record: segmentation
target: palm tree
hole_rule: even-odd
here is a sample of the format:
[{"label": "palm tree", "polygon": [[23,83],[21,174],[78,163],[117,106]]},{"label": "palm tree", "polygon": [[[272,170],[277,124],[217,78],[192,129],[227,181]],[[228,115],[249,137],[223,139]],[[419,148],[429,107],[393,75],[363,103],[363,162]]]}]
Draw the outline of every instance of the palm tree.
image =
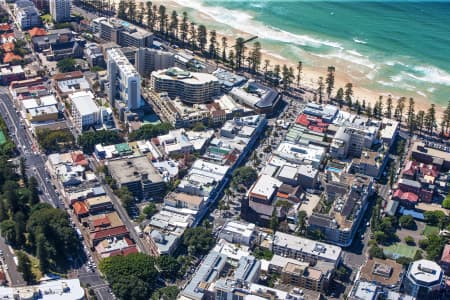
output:
[{"label": "palm tree", "polygon": [[328,97],[328,100],[330,100],[331,96],[331,94],[334,88],[335,76],[335,67],[333,66],[329,66],[328,69],[326,81],[327,87],[326,89]]},{"label": "palm tree", "polygon": [[258,41],[254,43],[253,48],[251,54],[251,68],[253,72],[258,72],[260,64],[261,64],[261,56],[262,58],[261,51],[261,45]]},{"label": "palm tree", "polygon": [[352,86],[353,88],[352,83],[347,83],[345,87],[344,96],[345,94],[345,100],[349,108],[350,110],[352,106],[352,97],[353,93]]},{"label": "palm tree", "polygon": [[232,70],[234,70],[235,66],[235,58],[234,51],[232,50],[230,50],[228,56],[228,62]]},{"label": "palm tree", "polygon": [[405,106],[406,99],[405,97],[401,97],[397,100],[397,104],[395,109],[394,116],[399,122],[401,125],[403,115],[403,111]]},{"label": "palm tree", "polygon": [[242,64],[242,62],[244,59],[245,48],[244,44],[244,40],[242,37],[238,37],[236,40],[234,48],[235,48],[236,61],[236,65],[237,69],[240,69]]},{"label": "palm tree", "polygon": [[209,36],[209,54],[212,59],[216,59],[217,55],[217,35],[215,30],[211,30]]},{"label": "palm tree", "polygon": [[423,134],[422,133],[422,130],[424,126],[425,118],[425,112],[422,110],[420,110],[417,115],[416,120],[416,125],[419,130],[419,135]]},{"label": "palm tree", "polygon": [[197,35],[196,24],[193,22],[191,22],[189,31],[190,41],[191,46],[192,50],[196,50],[197,46]]},{"label": "palm tree", "polygon": [[392,98],[390,94],[387,99],[387,100],[386,117],[390,119],[391,117],[392,119],[392,108],[393,110]]},{"label": "palm tree", "polygon": [[143,2],[140,2],[139,7],[139,13],[137,15],[137,23],[140,25],[144,24],[143,23],[144,15],[145,11],[145,7]]},{"label": "palm tree", "polygon": [[197,27],[197,38],[199,47],[202,53],[206,50],[205,49],[207,42],[207,30],[205,26],[201,24]]},{"label": "palm tree", "polygon": [[154,28],[153,16],[152,3],[151,1],[147,1],[146,4],[146,20],[147,26],[152,32]]},{"label": "palm tree", "polygon": [[178,15],[176,11],[174,10],[173,9],[171,16],[171,18],[169,26],[169,30],[171,34],[171,35],[174,39],[178,39]]},{"label": "palm tree", "polygon": [[431,136],[433,135],[433,131],[436,125],[436,115],[435,104],[431,104],[431,105],[425,116],[425,121],[424,119],[425,126]]},{"label": "palm tree", "polygon": [[297,88],[301,87],[300,86],[300,84],[302,76],[302,61],[298,61],[297,68],[297,74],[296,78],[297,84]]},{"label": "palm tree", "polygon": [[407,113],[407,124],[410,135],[411,134],[413,133],[415,125],[415,117],[414,104],[414,100],[411,96],[411,98],[409,98],[409,103]]},{"label": "palm tree", "polygon": [[324,86],[323,78],[324,77],[320,76],[317,83],[318,83],[318,87],[317,91],[319,103],[322,103],[323,101],[323,93],[325,85]]},{"label": "palm tree", "polygon": [[187,12],[183,12],[183,13],[180,29],[180,38],[184,46],[185,46],[185,43],[187,40],[189,28],[188,21]]},{"label": "palm tree", "polygon": [[222,61],[225,62],[227,61],[226,53],[227,45],[227,38],[228,37],[224,36],[222,38]]},{"label": "palm tree", "polygon": [[[166,19],[167,17],[166,12],[166,8],[164,5],[160,5],[159,8],[158,12],[159,18],[159,30],[161,34],[165,34],[166,30],[165,31],[166,25]],[[131,2],[133,2],[132,0]]]}]

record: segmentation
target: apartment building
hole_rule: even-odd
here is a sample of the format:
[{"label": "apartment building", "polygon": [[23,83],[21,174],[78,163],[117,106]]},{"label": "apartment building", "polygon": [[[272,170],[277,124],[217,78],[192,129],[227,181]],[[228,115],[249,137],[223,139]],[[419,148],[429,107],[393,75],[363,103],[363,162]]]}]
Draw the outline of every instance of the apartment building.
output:
[{"label": "apartment building", "polygon": [[280,232],[276,232],[273,240],[271,243],[272,252],[277,255],[292,258],[314,264],[319,261],[323,261],[333,263],[335,267],[338,266],[341,260],[342,251],[341,247],[328,244]]},{"label": "apartment building", "polygon": [[94,28],[99,30],[99,36],[104,40],[113,42],[123,47],[127,47],[131,46],[139,48],[146,47],[151,47],[153,43],[153,34],[141,28],[131,24],[123,20],[112,18],[107,19],[105,18],[101,18],[93,20]]},{"label": "apartment building", "polygon": [[108,91],[108,98],[114,108],[117,101],[123,102],[126,106],[128,110],[137,109],[141,107],[141,78],[134,67],[125,56],[120,49],[111,49],[107,51],[107,71],[109,84]]},{"label": "apartment building", "polygon": [[178,97],[183,101],[192,104],[204,103],[213,100],[213,98],[219,95],[220,91],[220,84],[217,78],[211,74],[203,73],[188,72],[176,67],[152,72],[151,77],[151,87],[153,91],[157,93],[164,92],[168,93],[169,97],[174,98]]},{"label": "apartment building", "polygon": [[49,0],[49,3],[50,13],[54,21],[57,23],[65,22],[70,21],[71,5],[71,0]]},{"label": "apartment building", "polygon": [[15,2],[14,7],[14,11],[18,25],[22,30],[31,29],[31,28],[40,26],[42,24],[39,13],[34,3],[28,0],[19,0]]},{"label": "apartment building", "polygon": [[70,95],[69,96],[72,106],[72,110],[71,112],[73,120],[73,123],[78,132],[82,132],[84,128],[86,128],[92,125],[99,124],[102,122],[102,110],[98,106],[94,100],[94,95],[89,91],[85,91],[81,92],[77,92]]},{"label": "apartment building", "polygon": [[170,68],[175,65],[175,61],[174,54],[170,52],[164,51],[148,48],[139,48],[136,53],[135,64],[137,70],[141,76],[149,76],[153,70],[154,71]]},{"label": "apartment building", "polygon": [[326,203],[330,203],[331,207],[318,204],[313,213],[308,220],[308,230],[312,231],[317,230],[321,231],[324,235],[324,240],[337,245],[345,247],[351,245],[354,237],[358,229],[368,204],[368,198],[372,192],[373,178],[363,175],[355,175],[346,173],[336,176],[328,172],[322,180],[325,190],[322,195]]}]

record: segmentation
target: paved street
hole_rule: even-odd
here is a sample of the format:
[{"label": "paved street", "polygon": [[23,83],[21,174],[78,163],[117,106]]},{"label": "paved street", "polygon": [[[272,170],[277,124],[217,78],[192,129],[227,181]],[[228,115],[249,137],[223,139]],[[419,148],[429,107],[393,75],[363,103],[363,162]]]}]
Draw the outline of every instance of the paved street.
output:
[{"label": "paved street", "polygon": [[[42,202],[46,202],[57,208],[65,209],[64,204],[56,192],[56,188],[51,183],[50,177],[45,168],[45,155],[39,154],[34,147],[33,140],[29,132],[25,128],[16,111],[10,96],[4,87],[0,91],[0,112],[6,123],[13,139],[22,156],[26,158],[27,168],[27,174],[30,176],[35,176],[42,192],[40,196]],[[114,299],[109,292],[109,288],[104,287],[108,285],[100,276],[98,272],[95,273],[86,271],[86,266],[82,265],[79,269],[75,270],[80,280],[83,284],[90,284],[100,299]],[[8,271],[13,286],[24,284],[21,274],[16,271],[16,266],[12,258],[13,256],[4,242],[2,238],[0,241],[0,249],[4,250],[6,263],[8,264]]]},{"label": "paved street", "polygon": [[3,258],[2,260],[3,264],[3,268],[5,268],[5,263],[8,267],[8,270],[5,270],[7,274],[7,278],[10,286],[22,286],[26,285],[26,283],[23,278],[21,273],[18,272],[17,269],[16,263],[14,261],[14,255],[15,254],[10,251],[10,247],[6,244],[4,238],[0,236],[0,248],[3,252]]}]

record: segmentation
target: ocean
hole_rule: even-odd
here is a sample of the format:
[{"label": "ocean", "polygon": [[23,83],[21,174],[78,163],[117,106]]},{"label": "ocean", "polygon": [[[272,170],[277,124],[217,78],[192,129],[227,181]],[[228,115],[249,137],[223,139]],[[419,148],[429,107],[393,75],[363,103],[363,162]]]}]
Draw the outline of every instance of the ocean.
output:
[{"label": "ocean", "polygon": [[[301,60],[305,66],[324,70],[324,75],[328,65],[335,65],[337,73],[345,73],[355,85],[380,93],[391,93],[397,96],[415,97],[444,107],[450,98],[450,2],[414,1],[282,1],[269,0],[251,1],[230,0],[226,1],[210,0],[174,0],[178,4],[184,7],[192,19],[201,19],[209,29],[215,29],[221,32],[231,34],[236,31],[258,36],[263,48],[274,54],[288,59],[294,62]],[[205,22],[205,15],[209,18]]]}]

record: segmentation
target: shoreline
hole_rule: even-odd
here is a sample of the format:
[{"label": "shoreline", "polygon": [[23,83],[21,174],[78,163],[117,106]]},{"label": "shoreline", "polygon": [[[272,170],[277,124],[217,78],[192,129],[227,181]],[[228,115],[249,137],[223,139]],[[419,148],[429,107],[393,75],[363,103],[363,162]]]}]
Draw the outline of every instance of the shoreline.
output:
[{"label": "shoreline", "polygon": [[[345,85],[350,82],[353,84],[353,102],[359,100],[361,104],[363,99],[373,107],[378,100],[380,96],[383,96],[383,103],[386,108],[386,99],[390,94],[393,99],[393,103],[395,108],[396,100],[402,96],[387,90],[384,92],[380,92],[364,87],[360,86],[354,81],[351,73],[344,70],[345,62],[334,63],[329,65],[334,65],[336,69],[335,76],[335,86],[332,94],[335,94],[340,87],[344,88]],[[195,10],[200,18],[193,18],[193,16],[188,14],[189,18],[197,23],[205,24],[208,28],[208,24],[218,23],[214,19],[200,11],[182,5],[174,0],[169,0],[165,1],[157,0],[153,2],[158,5],[162,4],[165,5],[169,14],[172,10],[176,10],[180,14],[185,10]],[[303,65],[301,85],[310,88],[317,89],[317,82],[320,75],[325,79],[327,72],[327,68],[311,67]],[[293,67],[295,76],[297,62],[284,57],[265,48],[263,43],[261,43],[262,61],[261,65],[263,65],[265,59],[269,59],[272,67],[278,63],[281,67],[284,63],[289,67]],[[246,32],[233,29],[222,31],[216,29],[217,39],[219,42],[223,36],[227,37],[229,44],[239,36],[245,38],[252,36]],[[415,101],[415,109],[416,113],[421,110],[427,111],[432,103],[429,99],[417,95],[413,97]],[[445,108],[439,104],[435,103],[437,119],[441,119],[441,115]]]},{"label": "shoreline", "polygon": [[[382,92],[371,89],[367,87],[360,86],[354,78],[362,76],[357,71],[349,70],[348,64],[344,61],[340,61],[323,58],[322,61],[330,61],[329,64],[334,66],[336,70],[335,75],[335,85],[332,94],[336,94],[338,89],[345,86],[349,82],[353,84],[353,102],[359,100],[360,104],[364,100],[373,107],[380,96],[383,96],[383,102],[385,108],[386,106],[386,99],[390,94],[392,98],[394,107],[398,98],[403,96],[387,90]],[[190,10],[195,11],[197,15],[193,16],[188,11],[188,17],[190,21],[195,21],[196,24],[204,24],[207,28],[212,24],[223,25],[204,13],[191,7],[184,6],[175,0],[155,0],[152,5],[165,5],[168,16],[175,9],[180,17],[183,11]],[[326,67],[315,67],[305,66],[304,62],[301,83],[300,85],[310,88],[317,89],[317,82],[320,75],[325,79],[327,72]],[[283,56],[265,48],[263,42],[261,42],[261,51],[262,55],[261,62],[261,67],[264,63],[264,60],[269,59],[271,67],[277,64],[281,66],[285,64],[294,69],[294,75],[296,75],[296,70],[297,62]],[[217,40],[220,46],[222,36],[226,37],[230,46],[238,36],[245,38],[252,36],[249,33],[231,28],[223,31],[216,28]],[[421,110],[425,112],[429,109],[432,103],[428,98],[418,95],[414,95],[416,113]],[[442,118],[442,113],[446,107],[441,104],[435,103],[436,117],[438,120]],[[113,0],[115,5],[118,6],[119,0]],[[146,3],[146,0],[136,0],[137,3],[142,2]],[[408,102],[409,96],[405,96]],[[309,52],[308,55],[314,55]]]}]

